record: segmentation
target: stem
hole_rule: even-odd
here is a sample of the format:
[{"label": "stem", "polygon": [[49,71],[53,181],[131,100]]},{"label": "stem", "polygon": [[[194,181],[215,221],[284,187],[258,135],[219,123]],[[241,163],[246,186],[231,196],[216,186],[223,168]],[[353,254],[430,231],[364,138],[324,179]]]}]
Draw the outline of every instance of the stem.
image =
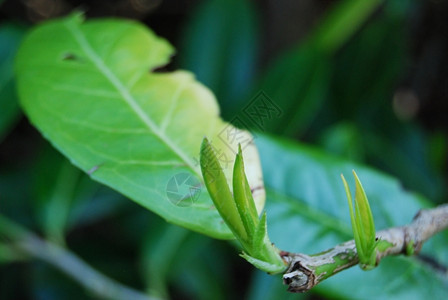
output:
[{"label": "stem", "polygon": [[26,255],[34,257],[46,262],[52,265],[77,281],[86,289],[102,298],[109,299],[125,299],[146,300],[155,299],[143,294],[140,292],[123,285],[95,270],[80,258],[66,249],[48,241],[43,240],[34,234],[0,214],[0,234],[5,236],[16,249]]},{"label": "stem", "polygon": [[[355,241],[353,240],[341,244],[324,252],[309,256],[304,254],[283,252],[281,254],[284,259],[289,262],[289,268],[283,276],[284,283],[289,286],[288,291],[297,293],[306,292],[324,280],[343,270],[350,268],[358,263]],[[444,204],[432,209],[424,210],[420,210],[413,219],[412,223],[406,226],[390,228],[377,233],[377,239],[389,242],[392,245],[383,251],[378,251],[376,257],[377,266],[383,257],[402,254],[409,255],[418,254],[422,247],[423,243],[437,233],[448,228],[448,204]]]}]

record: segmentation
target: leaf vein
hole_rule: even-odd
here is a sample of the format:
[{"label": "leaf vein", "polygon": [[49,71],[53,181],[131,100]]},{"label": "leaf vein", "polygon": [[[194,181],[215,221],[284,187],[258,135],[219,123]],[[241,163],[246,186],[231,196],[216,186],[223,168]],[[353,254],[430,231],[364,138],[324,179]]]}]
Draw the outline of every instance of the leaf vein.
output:
[{"label": "leaf vein", "polygon": [[148,128],[152,132],[178,156],[197,174],[200,176],[200,172],[198,167],[196,167],[189,157],[172,141],[166,136],[154,122],[144,111],[130,92],[125,86],[115,75],[93,49],[81,30],[73,23],[69,21],[65,23],[68,30],[73,36],[81,48],[98,69],[110,82],[119,93],[124,101]]}]

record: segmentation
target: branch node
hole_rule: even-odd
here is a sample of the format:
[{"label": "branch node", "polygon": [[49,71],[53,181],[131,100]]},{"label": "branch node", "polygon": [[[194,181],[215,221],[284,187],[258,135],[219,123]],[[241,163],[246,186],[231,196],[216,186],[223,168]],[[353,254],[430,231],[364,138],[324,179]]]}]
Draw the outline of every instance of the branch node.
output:
[{"label": "branch node", "polygon": [[289,268],[283,276],[283,280],[284,284],[288,285],[288,291],[298,293],[302,293],[307,291],[316,285],[316,278],[313,270],[307,268],[300,263],[300,260],[290,264]]}]

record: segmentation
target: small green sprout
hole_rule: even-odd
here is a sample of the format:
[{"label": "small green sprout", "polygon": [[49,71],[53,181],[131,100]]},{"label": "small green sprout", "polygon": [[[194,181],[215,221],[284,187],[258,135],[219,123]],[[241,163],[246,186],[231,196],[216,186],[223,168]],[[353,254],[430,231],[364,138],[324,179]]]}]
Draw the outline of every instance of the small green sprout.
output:
[{"label": "small green sprout", "polygon": [[353,173],[356,185],[355,196],[355,209],[353,209],[353,201],[349,187],[343,175],[341,174],[348,200],[352,228],[360,265],[361,269],[366,270],[371,270],[377,266],[376,258],[377,256],[377,252],[383,252],[392,245],[385,241],[377,240],[373,218],[367,197],[360,181],[354,170]]},{"label": "small green sprout", "polygon": [[240,255],[256,267],[271,274],[279,273],[285,271],[287,266],[281,257],[278,250],[270,241],[267,234],[266,216],[265,212],[259,220],[259,218],[249,184],[245,174],[241,146],[236,156],[233,173],[233,195],[227,183],[227,180],[212,147],[205,137],[201,145],[200,161],[201,169],[206,187],[218,211],[225,222],[242,245],[244,252]]},{"label": "small green sprout", "polygon": [[414,240],[411,240],[406,246],[406,254],[407,256],[411,256],[415,254],[415,245]]}]

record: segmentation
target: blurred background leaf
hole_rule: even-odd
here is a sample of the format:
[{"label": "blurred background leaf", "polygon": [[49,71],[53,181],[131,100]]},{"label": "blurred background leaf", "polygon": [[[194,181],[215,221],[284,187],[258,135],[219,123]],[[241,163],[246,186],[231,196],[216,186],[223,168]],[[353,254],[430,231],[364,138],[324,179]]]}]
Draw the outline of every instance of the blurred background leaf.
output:
[{"label": "blurred background leaf", "polygon": [[56,243],[63,245],[65,244],[65,235],[73,229],[91,224],[115,214],[121,209],[125,208],[126,198],[103,185],[93,181],[85,174],[75,167],[49,144],[44,143],[33,167],[32,190],[32,194],[31,198],[34,202],[36,221],[42,231],[48,239]]},{"label": "blurred background leaf", "polygon": [[0,25],[0,143],[13,125],[18,119],[20,111],[16,95],[13,65],[13,59],[18,48],[20,42],[26,30],[24,26],[21,26],[14,23],[6,23],[2,22]]},{"label": "blurred background leaf", "polygon": [[359,2],[351,1],[342,1],[334,5],[334,7],[308,37],[298,45],[276,59],[273,63],[265,72],[255,90],[263,89],[279,107],[282,112],[281,118],[272,118],[266,121],[266,126],[262,129],[270,132],[290,136],[302,135],[314,120],[324,104],[327,97],[333,67],[332,56],[346,41],[359,28],[382,1],[373,0]]},{"label": "blurred background leaf", "polygon": [[[364,29],[353,37],[335,57],[335,65],[333,78],[324,111],[314,124],[313,128],[306,136],[311,140],[321,144],[337,154],[343,142],[350,150],[349,156],[384,170],[400,178],[407,187],[419,192],[436,201],[441,201],[446,192],[442,174],[431,166],[429,152],[429,135],[421,130],[420,126],[412,122],[418,112],[418,100],[411,88],[404,86],[400,87],[400,80],[408,67],[409,51],[406,47],[410,39],[406,31],[409,21],[406,11],[411,12],[418,8],[414,1],[402,1],[397,6],[397,1],[390,1],[384,6],[380,15],[366,25]],[[349,129],[351,133],[344,133],[362,137],[355,140],[339,140],[340,146],[330,143],[329,132],[342,134],[340,124],[352,122]]]},{"label": "blurred background leaf", "polygon": [[[343,161],[315,149],[283,140],[264,137],[259,137],[257,144],[260,150],[264,170],[265,182],[268,197],[267,201],[268,227],[269,233],[277,247],[291,251],[305,253],[317,253],[330,248],[342,241],[353,239],[346,200],[340,178],[341,173],[347,175],[354,169],[362,181],[369,199],[377,230],[409,223],[420,208],[431,207],[431,203],[418,195],[405,191],[395,179],[349,161]],[[330,279],[317,286],[314,291],[330,297],[349,299],[365,299],[373,295],[380,298],[398,298],[407,299],[411,293],[418,299],[430,295],[440,300],[448,291],[448,279],[446,274],[436,272],[434,268],[413,257],[408,258],[389,258],[377,268],[369,272],[364,272],[358,267],[339,273],[336,280]],[[444,251],[448,246],[448,232],[444,231],[423,247],[422,253],[426,256],[431,257],[441,265],[448,265],[448,255]],[[360,289],[347,289],[347,283]],[[259,280],[267,281],[262,275]],[[349,181],[352,188],[355,182]],[[427,284],[420,284],[427,281],[432,276]],[[271,279],[280,282],[279,278]]]},{"label": "blurred background leaf", "polygon": [[181,34],[180,48],[178,46],[179,67],[192,71],[200,81],[214,91],[222,109],[224,118],[232,118],[240,108],[241,99],[248,96],[247,93],[252,86],[259,56],[259,29],[258,14],[252,2],[235,0],[213,0],[201,2],[189,16],[186,25]]}]

